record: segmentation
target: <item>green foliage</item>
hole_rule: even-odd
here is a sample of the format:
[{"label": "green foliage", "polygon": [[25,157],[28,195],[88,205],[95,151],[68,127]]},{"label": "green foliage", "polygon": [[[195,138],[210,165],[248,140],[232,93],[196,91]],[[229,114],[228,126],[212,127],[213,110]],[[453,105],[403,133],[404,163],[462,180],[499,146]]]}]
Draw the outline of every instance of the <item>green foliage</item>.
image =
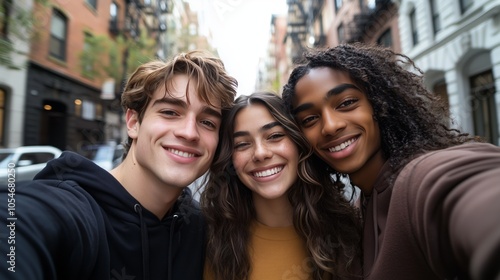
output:
[{"label": "green foliage", "polygon": [[[32,38],[36,23],[33,11],[24,6],[20,6],[25,2],[12,0],[2,0],[0,3],[0,26],[2,29],[6,26],[8,27],[7,34],[1,34],[4,36],[0,36],[0,64],[11,69],[21,69],[24,65],[15,65],[12,59],[12,53],[25,54],[14,49],[13,41],[18,40],[27,42]],[[48,4],[48,0],[35,0],[34,2],[45,6]]]},{"label": "green foliage", "polygon": [[0,38],[0,65],[2,65],[8,68],[13,69],[18,69],[20,68],[12,63],[11,54],[14,50],[13,45],[10,41],[8,41],[2,38]]},{"label": "green foliage", "polygon": [[97,76],[104,77],[110,77],[114,79],[118,85],[121,85],[122,81],[140,65],[154,58],[155,56],[156,44],[155,40],[148,38],[146,32],[141,32],[142,35],[135,40],[120,35],[113,39],[106,35],[90,36],[86,36],[86,47],[80,55],[80,62],[82,73],[85,77],[93,78]]},{"label": "green foliage", "polygon": [[132,73],[138,66],[155,58],[156,54],[156,42],[154,39],[148,38],[147,32],[142,31],[140,37],[135,41],[131,40],[127,42],[128,51],[127,66],[127,75]]},{"label": "green foliage", "polygon": [[85,45],[84,50],[80,54],[80,64],[82,71],[82,75],[89,78],[93,78],[97,75],[101,74],[99,70],[104,68],[105,66],[102,58],[105,56],[106,42],[107,38],[104,36],[85,36]]}]

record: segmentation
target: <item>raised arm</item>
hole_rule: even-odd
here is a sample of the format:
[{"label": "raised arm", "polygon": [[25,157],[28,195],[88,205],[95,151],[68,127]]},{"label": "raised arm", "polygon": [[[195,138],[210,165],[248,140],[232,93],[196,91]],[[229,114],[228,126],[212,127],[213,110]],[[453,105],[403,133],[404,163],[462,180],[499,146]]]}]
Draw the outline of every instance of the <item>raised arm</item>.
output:
[{"label": "raised arm", "polygon": [[500,147],[487,144],[468,144],[428,154],[411,162],[401,173],[396,183],[399,188],[406,188],[406,191],[400,192],[393,198],[408,201],[408,217],[417,242],[428,262],[438,274],[446,274],[466,275],[472,279],[500,279]]},{"label": "raised arm", "polygon": [[70,186],[72,184],[41,180],[17,186],[1,186],[0,191],[0,219],[2,223],[0,279],[28,279],[32,280],[53,279],[109,279],[108,251],[101,248],[107,248],[106,235],[100,210],[90,196],[78,187]]}]

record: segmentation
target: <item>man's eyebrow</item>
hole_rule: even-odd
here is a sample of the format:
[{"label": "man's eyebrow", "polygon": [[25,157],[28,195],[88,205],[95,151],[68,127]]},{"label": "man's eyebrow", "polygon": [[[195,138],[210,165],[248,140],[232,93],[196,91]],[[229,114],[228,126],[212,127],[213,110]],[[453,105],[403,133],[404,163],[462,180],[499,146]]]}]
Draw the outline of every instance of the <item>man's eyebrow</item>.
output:
[{"label": "man's eyebrow", "polygon": [[[181,107],[185,109],[189,106],[184,100],[177,98],[167,97],[163,97],[163,98],[155,100],[152,105],[153,106],[157,105],[158,104],[168,104]],[[206,106],[204,106],[201,112],[205,114],[213,116],[219,118],[223,117],[222,116],[220,112],[212,107]]]},{"label": "man's eyebrow", "polygon": [[[361,91],[358,87],[353,84],[344,83],[337,86],[331,89],[326,93],[325,98],[326,99],[330,98],[331,96],[340,94],[346,90],[349,89],[355,89]],[[292,110],[292,114],[295,115],[312,107],[314,105],[311,103],[304,103],[297,107]]]},{"label": "man's eyebrow", "polygon": [[314,104],[309,103],[305,103],[298,106],[291,111],[292,115],[294,115],[294,116],[301,112],[306,110],[314,106],[312,105]]},{"label": "man's eyebrow", "polygon": [[205,106],[202,111],[205,114],[213,116],[218,118],[222,118],[222,113],[212,107],[206,106]]},{"label": "man's eyebrow", "polygon": [[355,89],[361,91],[358,87],[353,84],[343,83],[345,84],[341,84],[333,88],[328,91],[325,97],[327,99],[334,95],[336,95],[340,94],[346,90],[349,89]]},{"label": "man's eyebrow", "polygon": [[154,106],[158,104],[168,104],[176,106],[181,106],[179,107],[187,108],[188,106],[186,102],[184,100],[176,98],[173,98],[165,96],[165,97],[158,99],[157,99],[153,102],[152,106]]},{"label": "man's eyebrow", "polygon": [[[259,129],[260,133],[261,132],[268,130],[276,126],[281,126],[281,124],[277,121],[266,124]],[[235,138],[249,135],[249,131],[236,131],[235,133],[234,131],[233,138]]]}]

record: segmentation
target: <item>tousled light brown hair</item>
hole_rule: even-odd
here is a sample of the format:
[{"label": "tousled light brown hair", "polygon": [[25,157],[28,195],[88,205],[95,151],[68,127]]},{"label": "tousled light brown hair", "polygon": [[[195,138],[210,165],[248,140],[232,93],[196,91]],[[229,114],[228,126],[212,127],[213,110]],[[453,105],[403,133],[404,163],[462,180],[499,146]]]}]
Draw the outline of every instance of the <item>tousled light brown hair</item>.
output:
[{"label": "tousled light brown hair", "polygon": [[[192,52],[178,54],[169,61],[154,60],[146,63],[140,66],[132,73],[127,82],[122,96],[121,103],[124,110],[131,109],[137,112],[139,122],[142,121],[145,111],[153,96],[156,90],[161,87],[165,86],[165,94],[169,94],[172,87],[172,80],[175,75],[188,75],[189,79],[189,83],[196,83],[195,86],[199,98],[204,102],[212,106],[223,109],[231,106],[236,95],[237,83],[236,79],[228,74],[221,60],[207,52],[201,51],[190,51]],[[129,137],[124,145],[126,153],[123,155],[125,157],[133,140]],[[214,101],[220,101],[221,106],[215,104]]]}]

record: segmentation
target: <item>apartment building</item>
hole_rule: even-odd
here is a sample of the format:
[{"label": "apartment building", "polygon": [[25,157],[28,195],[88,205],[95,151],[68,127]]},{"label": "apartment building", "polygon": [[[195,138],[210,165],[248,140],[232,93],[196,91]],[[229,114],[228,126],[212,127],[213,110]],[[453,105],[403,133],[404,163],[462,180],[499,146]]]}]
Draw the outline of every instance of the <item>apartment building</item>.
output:
[{"label": "apartment building", "polygon": [[13,18],[23,17],[32,12],[33,4],[33,0],[21,0],[19,1],[7,0],[1,2],[3,14],[0,20],[0,37],[1,47],[3,51],[0,55],[2,62],[0,65],[0,147],[17,147],[22,145],[23,141],[23,134],[26,86],[27,71],[26,67],[27,59],[26,55],[29,51],[29,27],[14,23]]},{"label": "apartment building", "polygon": [[455,126],[467,132],[483,136],[488,141],[496,145],[500,144],[500,8],[500,0],[401,0],[399,4],[399,25],[401,33],[401,39],[402,51],[414,60],[424,73],[425,80],[428,87],[448,102],[450,114],[456,121]]},{"label": "apartment building", "polygon": [[18,126],[19,133],[10,129],[4,132],[11,137],[17,135],[20,139],[10,146],[29,145],[52,145],[64,150],[78,151],[82,146],[112,141],[119,142],[124,139],[123,114],[120,104],[120,95],[126,75],[137,67],[131,61],[140,64],[158,56],[158,46],[161,42],[160,35],[167,30],[162,16],[169,11],[168,0],[87,0],[71,1],[49,0],[44,3],[35,3],[33,14],[35,21],[35,35],[30,42],[29,53],[25,79],[16,81],[19,85],[24,84],[24,104],[9,104],[5,111],[14,112],[21,110],[15,124],[12,117],[8,122],[8,127]]}]

